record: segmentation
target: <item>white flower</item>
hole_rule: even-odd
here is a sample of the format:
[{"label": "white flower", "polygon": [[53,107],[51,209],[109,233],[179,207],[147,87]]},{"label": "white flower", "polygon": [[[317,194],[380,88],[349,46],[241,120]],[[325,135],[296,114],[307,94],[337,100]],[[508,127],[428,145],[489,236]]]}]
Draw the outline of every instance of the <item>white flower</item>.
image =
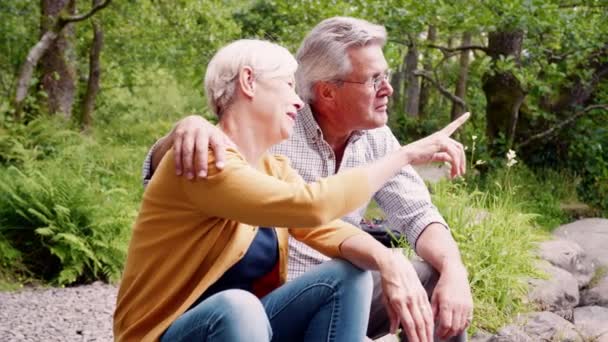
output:
[{"label": "white flower", "polygon": [[468,150],[468,146],[465,145],[464,148],[465,152],[466,151]]},{"label": "white flower", "polygon": [[475,141],[477,138],[476,134],[475,136],[474,134],[471,138],[473,138],[471,139]]},{"label": "white flower", "polygon": [[507,167],[510,168],[516,164],[517,163],[516,156],[516,152],[513,150],[509,149],[508,153],[506,154],[507,160]]},{"label": "white flower", "polygon": [[486,161],[480,159],[476,161],[475,165],[482,165],[486,163]]}]

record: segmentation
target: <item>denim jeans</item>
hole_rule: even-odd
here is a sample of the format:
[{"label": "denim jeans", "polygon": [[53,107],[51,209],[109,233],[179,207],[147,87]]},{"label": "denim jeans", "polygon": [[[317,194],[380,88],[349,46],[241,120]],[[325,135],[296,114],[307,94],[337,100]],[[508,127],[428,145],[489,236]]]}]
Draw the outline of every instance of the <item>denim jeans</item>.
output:
[{"label": "denim jeans", "polygon": [[239,341],[349,341],[363,341],[366,332],[369,315],[373,284],[370,272],[363,271],[348,262],[336,259],[317,266],[296,279],[283,285],[260,300],[251,293],[241,290],[226,290],[211,296],[186,312],[171,324],[162,336],[160,341],[220,341],[224,342]]}]

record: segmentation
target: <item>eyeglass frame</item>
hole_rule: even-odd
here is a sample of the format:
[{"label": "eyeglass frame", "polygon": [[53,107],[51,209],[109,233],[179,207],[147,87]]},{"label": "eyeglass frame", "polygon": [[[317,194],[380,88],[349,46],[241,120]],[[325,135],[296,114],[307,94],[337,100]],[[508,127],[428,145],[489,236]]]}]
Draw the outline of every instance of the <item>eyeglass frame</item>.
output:
[{"label": "eyeglass frame", "polygon": [[373,77],[365,81],[361,82],[345,80],[339,79],[334,81],[337,82],[345,83],[358,84],[369,84],[370,81],[372,81],[371,84],[375,92],[376,92],[380,89],[382,82],[386,81],[387,83],[389,80],[392,72],[390,69],[385,72],[375,77]]}]

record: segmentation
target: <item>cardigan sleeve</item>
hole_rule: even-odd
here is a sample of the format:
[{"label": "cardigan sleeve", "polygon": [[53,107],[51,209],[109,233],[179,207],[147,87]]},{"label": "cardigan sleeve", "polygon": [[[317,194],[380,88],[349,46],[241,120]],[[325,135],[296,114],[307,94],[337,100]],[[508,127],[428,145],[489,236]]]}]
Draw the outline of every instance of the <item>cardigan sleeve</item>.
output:
[{"label": "cardigan sleeve", "polygon": [[[350,237],[366,233],[359,228],[344,221],[337,219],[325,224],[312,228],[303,228],[293,227],[289,229],[290,235],[314,249],[331,258],[341,257],[340,247],[343,242]],[[283,175],[284,178],[287,182],[304,184],[305,182],[299,174],[294,169],[289,166],[289,162],[286,157],[279,156],[280,161],[284,158],[287,162],[287,166]],[[349,186],[357,187],[352,185],[357,183],[353,183]]]},{"label": "cardigan sleeve", "polygon": [[[359,169],[352,169],[310,184],[305,184],[290,166],[287,158],[277,158],[269,165],[271,176],[252,167],[234,150],[227,150],[226,166],[220,171],[216,169],[212,153],[209,157],[209,174],[206,180],[191,181],[179,176],[178,182],[189,201],[207,216],[225,218],[256,226],[301,227],[315,227],[347,214],[366,202],[372,195],[366,173]],[[164,164],[162,172],[166,177],[178,177]],[[174,159],[169,151],[163,160],[166,164]]]}]

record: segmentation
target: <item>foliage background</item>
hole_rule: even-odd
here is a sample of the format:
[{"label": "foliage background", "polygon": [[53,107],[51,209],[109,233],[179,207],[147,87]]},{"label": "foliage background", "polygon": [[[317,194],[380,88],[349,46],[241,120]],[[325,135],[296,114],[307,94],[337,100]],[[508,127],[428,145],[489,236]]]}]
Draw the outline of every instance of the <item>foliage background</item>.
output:
[{"label": "foliage background", "polygon": [[[471,49],[465,93],[461,94],[473,116],[458,137],[468,148],[469,177],[456,183],[442,182],[432,187],[433,198],[453,229],[469,271],[476,303],[475,329],[495,330],[516,313],[527,309],[522,300],[526,290],[521,280],[533,274],[531,251],[535,243],[558,225],[575,218],[560,207],[582,201],[590,206],[584,214],[608,216],[608,112],[605,108],[583,111],[590,106],[608,104],[607,63],[608,26],[604,24],[607,6],[602,0],[572,1],[549,0],[373,1],[262,0],[248,1],[199,1],[177,0],[115,1],[94,16],[103,25],[104,45],[101,56],[101,84],[91,125],[83,130],[80,107],[85,91],[93,29],[89,20],[75,24],[72,57],[78,76],[73,116],[56,115],[46,104],[48,96],[41,84],[43,70],[35,72],[20,120],[14,117],[13,97],[20,66],[40,36],[41,1],[15,0],[0,2],[0,120],[0,288],[15,288],[31,282],[61,286],[91,282],[97,279],[116,282],[120,277],[132,224],[142,195],[140,176],[142,160],[151,144],[170,130],[174,122],[189,113],[208,115],[201,86],[206,64],[218,47],[240,37],[258,37],[282,43],[294,53],[307,32],[322,19],[336,15],[357,16],[386,26],[390,37],[384,51],[394,73],[391,82],[395,89],[390,110],[390,126],[403,144],[428,134],[451,121],[453,102],[422,78],[409,78],[405,60],[415,51],[416,66],[452,95],[459,80],[461,51],[447,51],[462,46],[463,34],[471,33],[471,44],[485,49]],[[488,134],[488,126],[505,119],[488,110],[489,92],[483,89],[494,75],[512,75],[525,95],[515,137],[503,128],[496,135]],[[493,32],[523,32],[519,54],[496,56],[488,48]],[[427,88],[429,96],[413,109],[407,89]],[[580,93],[562,109],[546,104],[567,98],[573,90],[591,90],[586,98]],[[518,164],[507,168],[505,154],[509,148],[516,149]],[[560,128],[524,147],[525,139],[554,127]],[[90,2],[75,1],[77,14],[90,10]],[[584,113],[570,123],[559,126],[578,113]],[[369,216],[382,216],[371,207]],[[436,32],[434,41],[429,34],[432,26]]]}]

